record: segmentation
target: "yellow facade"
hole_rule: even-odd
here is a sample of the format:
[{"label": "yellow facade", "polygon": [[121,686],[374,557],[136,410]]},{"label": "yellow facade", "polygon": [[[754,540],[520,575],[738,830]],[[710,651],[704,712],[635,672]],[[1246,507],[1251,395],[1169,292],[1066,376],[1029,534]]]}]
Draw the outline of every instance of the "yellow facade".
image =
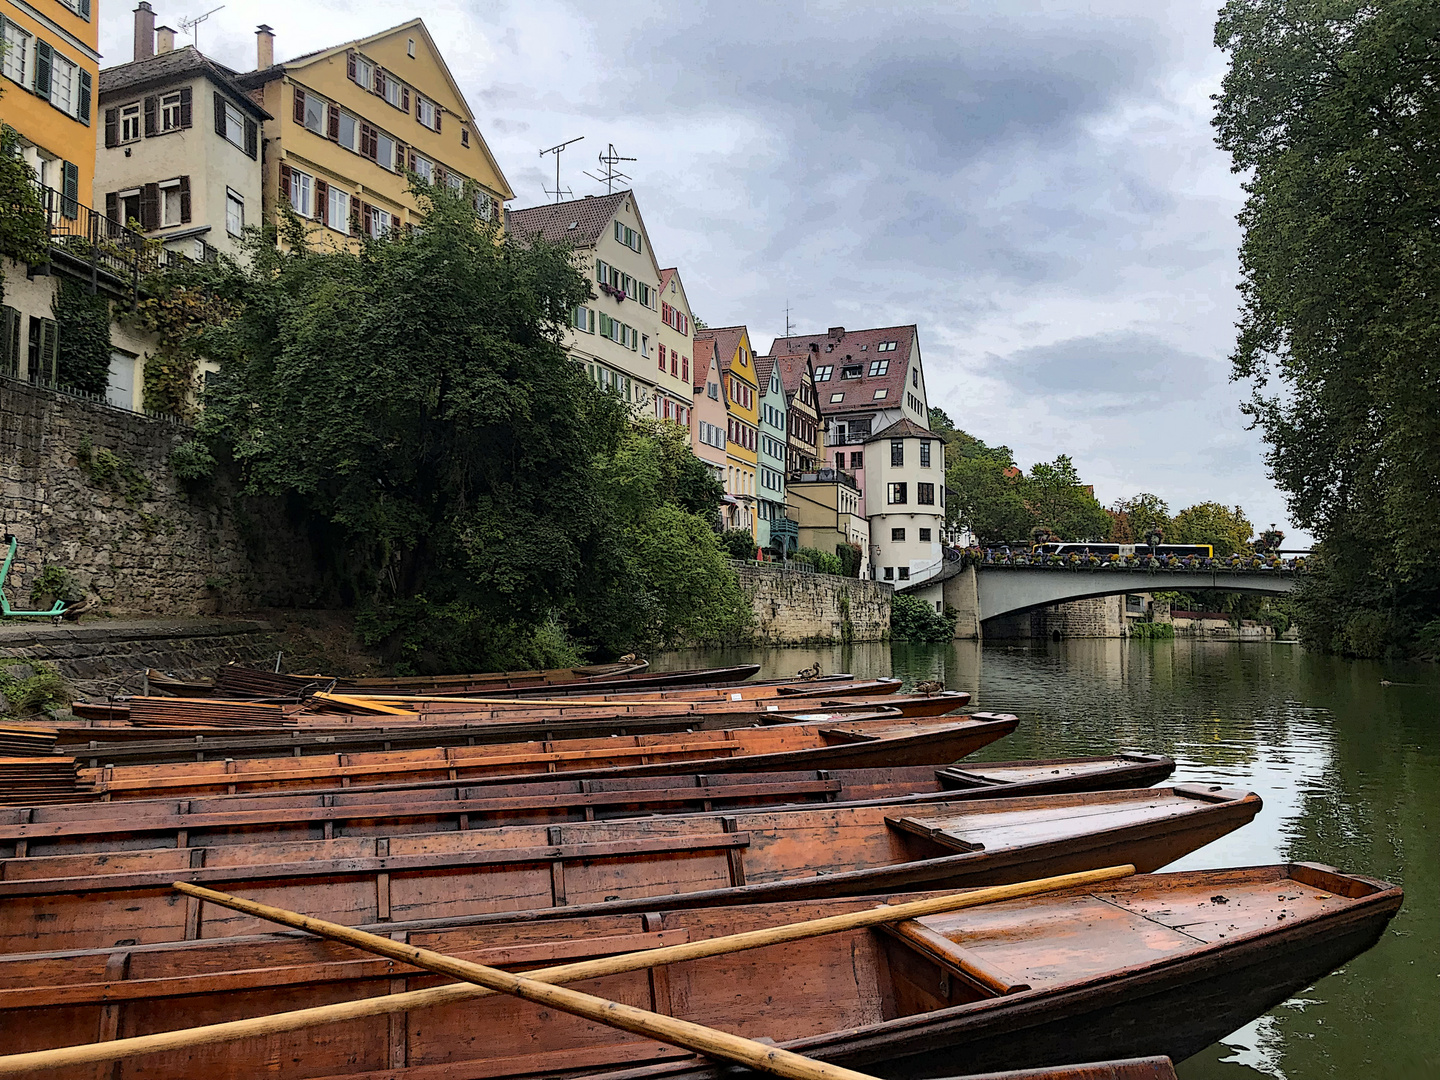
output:
[{"label": "yellow facade", "polygon": [[273,221],[282,196],[316,224],[311,241],[345,243],[355,226],[373,234],[419,220],[418,205],[409,190],[407,170],[413,169],[438,183],[478,185],[478,208],[484,216],[499,218],[503,204],[514,194],[476,126],[474,118],[421,20],[417,19],[371,37],[282,63],[242,77],[243,83],[259,91],[258,102],[277,119],[266,126],[265,217]]},{"label": "yellow facade", "polygon": [[726,492],[740,500],[747,509],[745,525],[754,531],[754,508],[757,497],[759,391],[755,369],[755,357],[745,326],[697,330],[696,339],[714,339],[718,356],[722,393],[727,407]]},{"label": "yellow facade", "polygon": [[[2,58],[4,77],[0,79],[0,121],[15,129],[23,140],[26,159],[35,167],[43,183],[86,206],[93,206],[93,180],[96,154],[95,99],[98,89],[98,0],[41,0],[21,5],[8,0],[0,0],[5,45]],[[43,92],[48,79],[49,93]]]}]

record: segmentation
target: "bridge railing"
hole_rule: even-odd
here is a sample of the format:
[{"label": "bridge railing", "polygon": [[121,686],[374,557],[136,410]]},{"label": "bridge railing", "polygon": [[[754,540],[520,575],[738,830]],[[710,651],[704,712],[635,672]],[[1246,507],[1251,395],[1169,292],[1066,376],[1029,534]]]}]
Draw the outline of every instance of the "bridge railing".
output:
[{"label": "bridge railing", "polygon": [[1279,552],[1211,557],[1170,555],[1166,556],[1068,553],[1056,554],[1007,548],[973,547],[962,550],[961,557],[966,563],[977,567],[1043,569],[1058,571],[1102,570],[1106,569],[1212,573],[1304,573],[1310,552]]}]

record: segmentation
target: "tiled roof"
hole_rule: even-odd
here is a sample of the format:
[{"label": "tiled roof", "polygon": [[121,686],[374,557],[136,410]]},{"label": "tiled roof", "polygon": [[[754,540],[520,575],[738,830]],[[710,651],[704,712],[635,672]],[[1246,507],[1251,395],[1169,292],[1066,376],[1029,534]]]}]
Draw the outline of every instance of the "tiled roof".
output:
[{"label": "tiled roof", "polygon": [[871,435],[867,442],[909,437],[932,439],[939,438],[936,434],[907,418],[903,418],[879,432]]},{"label": "tiled roof", "polygon": [[776,360],[771,357],[765,357],[755,356],[755,374],[760,393],[762,397],[768,390]]},{"label": "tiled roof", "polygon": [[507,230],[521,240],[533,239],[537,235],[549,243],[581,247],[593,246],[624,201],[631,196],[631,192],[623,191],[604,196],[588,196],[582,199],[511,211],[507,219]]},{"label": "tiled roof", "polygon": [[659,286],[659,290],[662,294],[668,288],[670,283],[676,272],[676,268],[660,269]]},{"label": "tiled roof", "polygon": [[782,383],[788,395],[798,390],[804,379],[809,353],[799,353],[784,355],[775,355],[766,358],[773,360],[779,368]]},{"label": "tiled roof", "polygon": [[[833,367],[829,380],[815,382],[817,394],[823,413],[830,414],[903,406],[908,365],[917,339],[917,326],[910,325],[851,331],[835,328],[838,332],[774,339],[769,351],[772,356],[808,354],[812,368]],[[841,368],[847,366],[861,365],[861,377],[841,380]],[[874,360],[889,360],[885,375],[870,376],[869,371]],[[892,341],[897,342],[894,351],[877,352],[879,344]],[[843,393],[843,400],[831,402],[831,396]],[[886,390],[884,397],[876,399],[875,391]],[[781,370],[788,389],[792,386]]]},{"label": "tiled roof", "polygon": [[199,75],[208,79],[232,95],[236,103],[259,119],[272,119],[269,113],[251,99],[234,71],[206,57],[191,45],[139,60],[104,69],[99,72],[99,93],[101,101],[113,95],[170,84]]},{"label": "tiled roof", "polygon": [[[708,339],[714,341],[718,358],[722,371],[730,371],[741,341],[742,335],[746,335],[746,326],[710,328],[695,331],[695,340]],[[748,365],[740,370],[746,374],[747,381],[754,378],[753,372]]]},{"label": "tiled roof", "polygon": [[698,335],[693,344],[693,376],[696,392],[703,392],[709,377],[715,358],[715,345],[713,340],[699,338]]}]

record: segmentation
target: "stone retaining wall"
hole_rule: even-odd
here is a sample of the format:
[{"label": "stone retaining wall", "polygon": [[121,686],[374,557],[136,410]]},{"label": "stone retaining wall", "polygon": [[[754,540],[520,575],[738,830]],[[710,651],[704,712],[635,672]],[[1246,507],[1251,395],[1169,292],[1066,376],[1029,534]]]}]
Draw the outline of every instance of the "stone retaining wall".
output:
[{"label": "stone retaining wall", "polygon": [[733,563],[743,588],[751,597],[757,623],[757,635],[764,644],[789,645],[881,640],[889,636],[892,587],[882,582],[787,569],[776,563]]},{"label": "stone retaining wall", "polygon": [[14,608],[28,608],[31,585],[48,564],[73,571],[83,595],[98,600],[97,608],[115,614],[179,616],[268,607],[311,606],[324,600],[310,545],[289,521],[279,500],[241,497],[221,479],[189,489],[176,478],[170,463],[171,450],[189,437],[188,430],[174,423],[75,398],[12,379],[0,378],[0,524],[18,537],[20,548],[4,587]]}]

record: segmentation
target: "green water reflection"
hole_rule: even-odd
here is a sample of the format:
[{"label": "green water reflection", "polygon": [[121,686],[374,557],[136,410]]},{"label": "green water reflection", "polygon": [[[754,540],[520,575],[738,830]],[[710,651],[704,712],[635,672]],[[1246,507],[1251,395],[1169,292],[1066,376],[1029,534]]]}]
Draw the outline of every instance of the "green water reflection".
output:
[{"label": "green water reflection", "polygon": [[978,759],[1095,754],[1121,749],[1164,752],[1177,759],[1177,780],[1219,780],[1261,793],[1266,807],[1252,824],[1176,864],[1174,868],[1237,866],[1292,860],[1318,861],[1404,884],[1406,904],[1376,948],[1267,1015],[1183,1064],[1181,1080],[1236,1080],[1260,1076],[1294,1080],[1382,1075],[1391,1080],[1440,1077],[1440,671],[1433,666],[1351,661],[1314,655],[1293,645],[1173,641],[1078,640],[1015,646],[956,643],[952,646],[866,645],[829,648],[709,651],[667,655],[655,663],[662,668],[758,661],[764,676],[790,675],[817,660],[826,671],[850,670],[860,676],[897,675],[911,681],[934,679],[975,694],[974,708],[1018,713],[1021,730],[977,755]]}]

